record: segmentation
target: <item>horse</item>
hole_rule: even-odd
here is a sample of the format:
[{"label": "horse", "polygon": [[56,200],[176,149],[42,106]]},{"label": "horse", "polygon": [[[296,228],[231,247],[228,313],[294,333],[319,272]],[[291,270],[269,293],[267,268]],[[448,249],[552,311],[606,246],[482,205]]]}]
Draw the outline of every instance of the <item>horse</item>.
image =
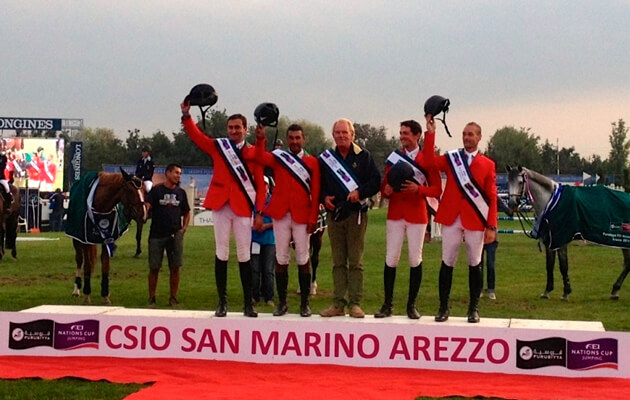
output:
[{"label": "horse", "polygon": [[21,200],[20,191],[12,184],[8,184],[13,198],[13,200],[8,210],[5,211],[5,205],[4,201],[0,201],[0,261],[4,257],[5,249],[11,249],[11,255],[15,260],[17,257],[17,249],[16,245],[18,225],[19,221]]},{"label": "horse", "polygon": [[[115,247],[116,237],[103,238],[103,225],[116,225],[117,211],[121,205],[125,223],[120,235],[126,231],[126,221],[135,220],[145,221],[147,214],[141,180],[127,173],[121,169],[121,173],[111,173],[99,172],[95,188],[90,189],[89,198],[78,193],[81,189],[72,192],[68,209],[68,226],[65,233],[73,239],[73,245],[75,252],[76,270],[73,296],[79,296],[81,287],[83,286],[84,303],[91,304],[91,276],[95,264],[97,252],[97,243],[101,243],[101,296],[104,304],[111,304],[109,288],[110,253]],[[114,214],[114,221],[110,223],[95,223],[97,240],[80,238],[77,234],[77,224],[82,225],[83,220],[88,220],[86,214],[99,215],[107,215]],[[91,199],[91,213],[86,203],[86,198]],[[86,180],[87,176],[75,184],[80,188],[82,181]],[[81,280],[81,271],[83,271],[83,285]]]},{"label": "horse", "polygon": [[[537,222],[545,213],[546,209],[558,187],[559,184],[551,179],[546,177],[541,174],[523,167],[513,168],[507,165],[508,178],[509,206],[514,212],[517,208],[521,198],[527,196],[533,204],[535,213],[537,217]],[[622,248],[624,266],[622,271],[613,285],[610,296],[611,299],[615,300],[619,299],[619,292],[625,279],[630,271],[630,249],[626,248]],[[568,299],[568,295],[571,291],[568,275],[568,262],[566,262],[566,245],[556,249],[560,258],[561,272],[563,272],[564,286],[565,286],[563,299]],[[550,259],[553,261],[554,254],[547,253],[547,287],[541,297],[548,298],[549,291],[553,289],[553,263],[549,269]],[[546,247],[547,251],[554,251]],[[551,278],[548,276],[551,272]]]}]

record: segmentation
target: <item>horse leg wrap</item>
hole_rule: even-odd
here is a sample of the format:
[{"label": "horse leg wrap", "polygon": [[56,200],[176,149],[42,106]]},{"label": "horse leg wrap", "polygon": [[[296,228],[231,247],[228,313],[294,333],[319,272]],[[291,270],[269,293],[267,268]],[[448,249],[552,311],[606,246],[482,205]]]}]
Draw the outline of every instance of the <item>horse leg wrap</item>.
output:
[{"label": "horse leg wrap", "polygon": [[101,283],[101,297],[105,298],[109,296],[109,275],[105,273],[102,274]]},{"label": "horse leg wrap", "polygon": [[83,293],[86,295],[90,295],[91,293],[91,279],[90,275],[85,275],[84,278],[84,282]]}]

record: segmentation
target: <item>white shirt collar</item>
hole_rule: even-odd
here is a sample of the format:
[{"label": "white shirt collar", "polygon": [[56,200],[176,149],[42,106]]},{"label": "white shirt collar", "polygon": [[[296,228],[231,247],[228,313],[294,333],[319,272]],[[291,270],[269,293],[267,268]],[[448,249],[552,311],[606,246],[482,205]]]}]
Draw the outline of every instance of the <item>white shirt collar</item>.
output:
[{"label": "white shirt collar", "polygon": [[465,152],[469,157],[471,156],[476,157],[478,155],[479,151],[480,150],[475,150],[474,152],[470,152],[470,153],[466,151]]},{"label": "white shirt collar", "polygon": [[410,151],[409,151],[405,149],[404,151],[407,156],[412,159],[415,159],[419,152],[419,147],[416,147],[414,150]]}]

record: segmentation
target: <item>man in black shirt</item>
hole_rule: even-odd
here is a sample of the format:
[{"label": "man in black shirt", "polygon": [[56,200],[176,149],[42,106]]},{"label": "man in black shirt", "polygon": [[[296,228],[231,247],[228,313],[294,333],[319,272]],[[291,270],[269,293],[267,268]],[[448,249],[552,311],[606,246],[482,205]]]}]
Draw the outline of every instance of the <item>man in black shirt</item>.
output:
[{"label": "man in black shirt", "polygon": [[154,307],[156,302],[155,297],[159,271],[161,267],[163,256],[166,250],[170,273],[170,293],[169,304],[173,307],[178,305],[177,295],[180,276],[180,268],[183,264],[183,237],[190,220],[190,209],[185,191],[179,187],[182,171],[181,165],[169,164],[165,170],[166,181],[156,186],[148,193],[146,201],[148,206],[152,211],[152,219],[149,237],[149,275],[148,279],[149,291],[149,306]]}]

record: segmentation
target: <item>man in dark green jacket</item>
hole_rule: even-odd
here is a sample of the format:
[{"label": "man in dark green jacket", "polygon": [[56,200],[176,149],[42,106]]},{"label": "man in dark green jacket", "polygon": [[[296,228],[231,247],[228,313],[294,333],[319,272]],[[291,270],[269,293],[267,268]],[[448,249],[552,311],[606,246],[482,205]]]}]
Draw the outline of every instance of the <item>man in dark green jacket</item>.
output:
[{"label": "man in dark green jacket", "polygon": [[321,173],[322,177],[321,200],[327,210],[328,231],[333,261],[333,273],[334,295],[333,304],[319,314],[324,317],[343,316],[347,305],[351,317],[362,318],[366,315],[359,305],[363,294],[363,265],[362,260],[367,222],[368,199],[380,190],[380,174],[370,153],[353,142],[355,134],[353,123],[345,118],[334,122],[332,135],[336,146],[320,154]]}]

